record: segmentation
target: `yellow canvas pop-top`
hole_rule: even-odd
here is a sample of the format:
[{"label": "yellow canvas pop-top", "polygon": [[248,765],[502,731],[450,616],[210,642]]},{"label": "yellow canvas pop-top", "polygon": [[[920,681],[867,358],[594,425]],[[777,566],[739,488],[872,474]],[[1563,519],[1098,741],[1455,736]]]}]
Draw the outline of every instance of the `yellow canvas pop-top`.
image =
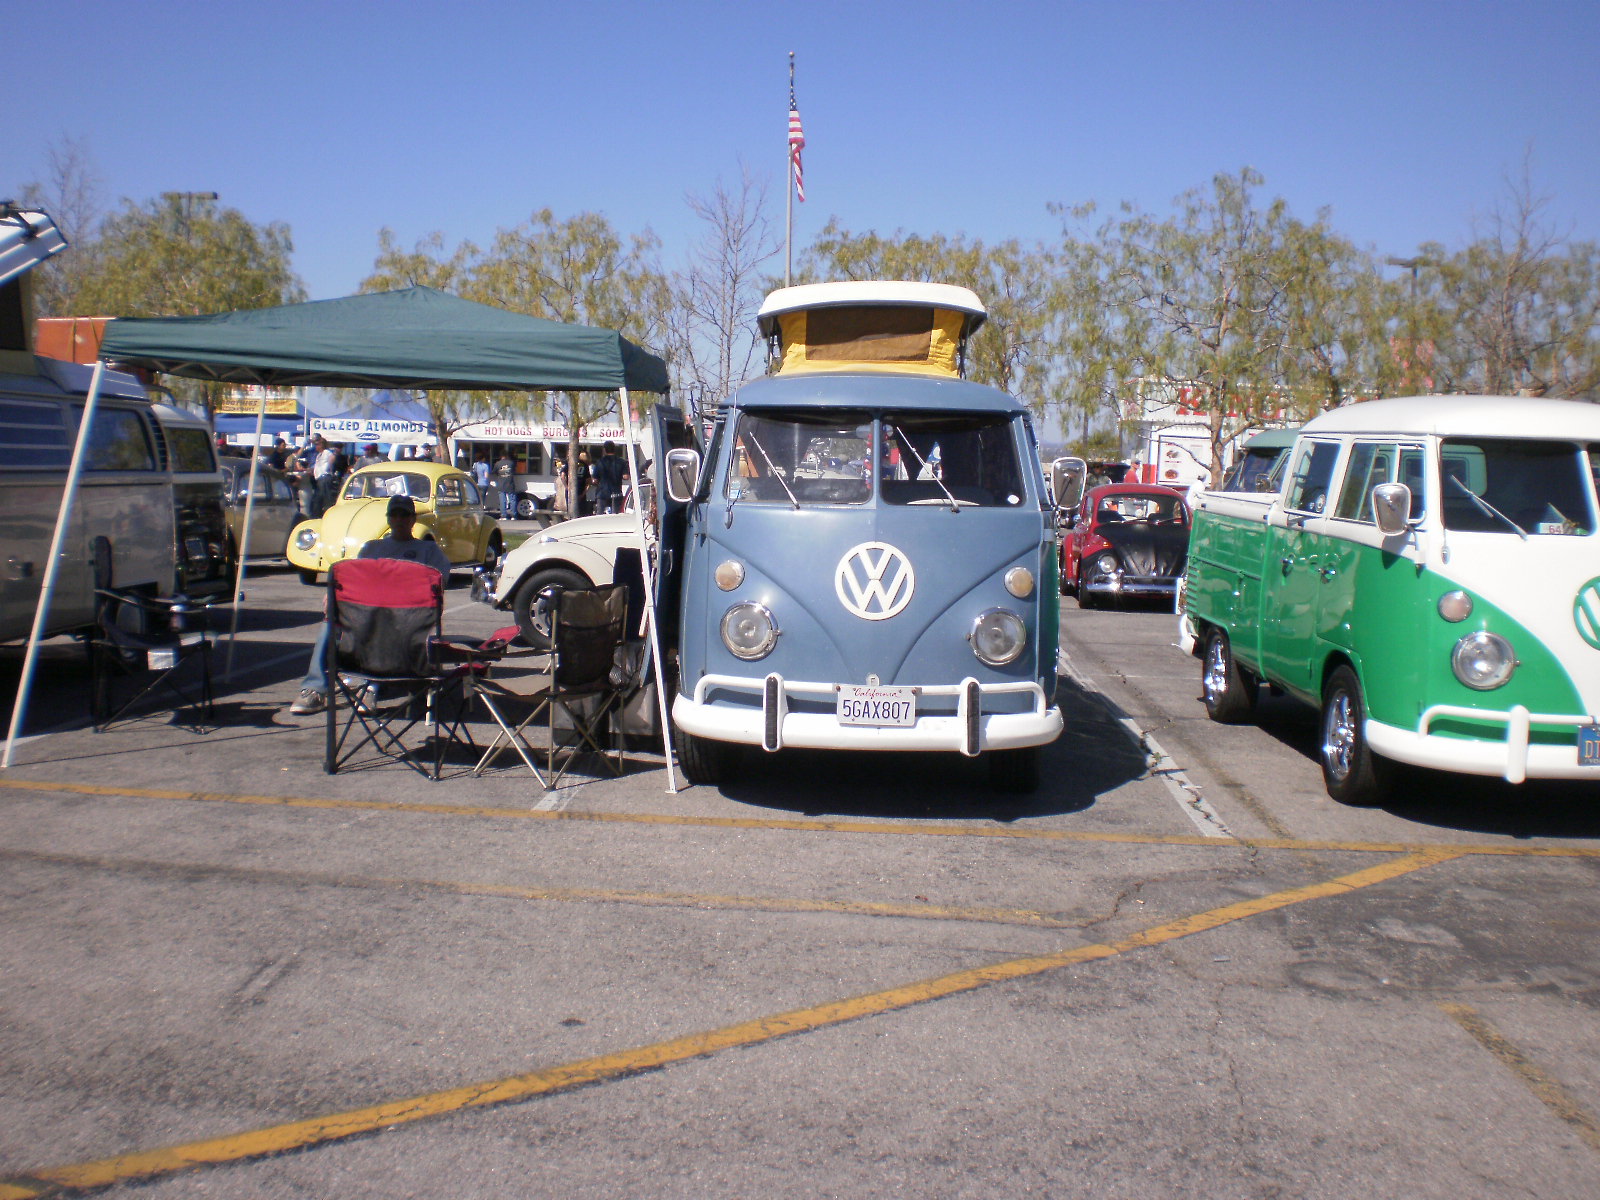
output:
[{"label": "yellow canvas pop-top", "polygon": [[789,374],[817,371],[877,372],[956,378],[963,376],[966,339],[981,326],[987,315],[982,301],[969,289],[950,285],[899,281],[848,281],[790,287],[773,291],[757,313],[761,333],[775,344],[773,359],[776,373]]}]

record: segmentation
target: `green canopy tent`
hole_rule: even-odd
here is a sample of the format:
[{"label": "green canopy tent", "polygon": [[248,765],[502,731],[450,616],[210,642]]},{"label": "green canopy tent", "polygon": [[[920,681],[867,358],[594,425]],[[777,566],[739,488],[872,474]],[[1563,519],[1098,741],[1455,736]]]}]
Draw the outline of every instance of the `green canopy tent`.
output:
[{"label": "green canopy tent", "polygon": [[[82,432],[89,430],[106,363],[193,378],[270,386],[544,391],[617,391],[627,432],[631,471],[640,478],[628,391],[665,393],[669,386],[665,362],[611,330],[560,323],[465,300],[431,288],[414,288],[262,309],[186,317],[117,319],[108,324],[88,396],[57,525],[66,528],[81,466]],[[56,560],[53,552],[42,586],[34,636],[30,640],[2,765],[9,764],[13,740],[22,723],[40,628],[53,591]],[[649,632],[671,791],[675,786],[655,613],[651,600]],[[635,505],[641,543],[645,536],[644,515]]]}]

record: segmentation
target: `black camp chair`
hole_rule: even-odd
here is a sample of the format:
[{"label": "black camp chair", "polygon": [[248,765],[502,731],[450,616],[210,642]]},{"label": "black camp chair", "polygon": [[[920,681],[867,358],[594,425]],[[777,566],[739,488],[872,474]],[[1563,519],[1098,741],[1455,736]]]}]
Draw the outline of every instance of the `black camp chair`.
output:
[{"label": "black camp chair", "polygon": [[329,775],[352,763],[369,746],[378,757],[360,760],[363,766],[386,759],[400,762],[428,776],[430,772],[407,743],[408,734],[420,724],[431,745],[431,779],[439,779],[445,750],[452,743],[476,747],[466,726],[461,681],[478,667],[460,643],[443,637],[441,629],[445,582],[439,571],[425,564],[395,559],[347,559],[335,563],[329,573],[327,617],[330,625],[325,666],[329,683],[324,769]]},{"label": "black camp chair", "polygon": [[91,718],[96,732],[104,731],[150,697],[159,696],[173,702],[156,711],[192,711],[195,727],[212,720],[211,640],[207,627],[208,605],[193,602],[182,596],[157,597],[152,589],[100,587],[96,589],[96,621],[88,640],[91,671]]},{"label": "black camp chair", "polygon": [[[611,745],[611,716],[641,680],[643,655],[629,655],[626,641],[628,588],[622,585],[585,589],[546,588],[537,601],[546,611],[552,641],[544,671],[518,678],[501,679],[488,672],[471,674],[465,682],[470,694],[481,701],[500,730],[473,770],[480,775],[504,750],[513,748],[546,790],[555,788],[578,756],[593,754],[616,776],[625,770],[621,753]],[[536,763],[540,752],[526,736],[542,715],[547,722],[544,772]],[[564,748],[566,753],[558,770],[556,757]],[[558,726],[558,713],[569,729]]]}]

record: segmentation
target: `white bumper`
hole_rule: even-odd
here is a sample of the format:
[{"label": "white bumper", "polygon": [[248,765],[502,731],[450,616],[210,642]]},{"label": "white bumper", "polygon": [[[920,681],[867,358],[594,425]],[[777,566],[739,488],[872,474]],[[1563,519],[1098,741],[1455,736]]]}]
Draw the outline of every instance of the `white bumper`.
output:
[{"label": "white bumper", "polygon": [[[698,681],[693,695],[678,694],[671,713],[675,724],[686,732],[704,738],[777,750],[783,747],[896,751],[955,751],[970,756],[984,751],[1039,746],[1053,741],[1064,727],[1060,709],[1046,704],[1042,687],[1036,681],[983,685],[970,678],[957,684],[919,687],[920,696],[956,696],[957,714],[917,716],[913,725],[896,727],[842,725],[832,712],[789,712],[789,699],[799,697],[828,700],[837,695],[835,684],[787,680],[774,674],[763,677],[707,676]],[[1032,697],[1032,710],[1018,713],[983,713],[983,697],[1024,692]],[[707,703],[706,697],[713,689],[746,692],[761,698],[760,708]]]},{"label": "white bumper", "polygon": [[[1588,715],[1532,713],[1521,705],[1502,712],[1438,705],[1425,710],[1416,731],[1367,720],[1364,730],[1371,749],[1384,757],[1419,766],[1472,775],[1498,776],[1515,785],[1530,779],[1571,779],[1600,781],[1600,765],[1579,765],[1576,745],[1559,746],[1530,743],[1530,725],[1567,725],[1575,728],[1592,722]],[[1504,723],[1506,740],[1497,742],[1434,735],[1427,732],[1434,720],[1449,717]]]}]

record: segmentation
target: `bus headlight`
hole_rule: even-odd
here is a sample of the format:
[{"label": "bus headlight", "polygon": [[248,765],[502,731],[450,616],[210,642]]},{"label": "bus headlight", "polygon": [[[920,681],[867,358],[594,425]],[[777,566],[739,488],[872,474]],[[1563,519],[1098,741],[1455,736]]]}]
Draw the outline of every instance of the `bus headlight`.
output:
[{"label": "bus headlight", "polygon": [[1508,641],[1496,634],[1480,631],[1465,636],[1459,640],[1452,654],[1452,667],[1457,679],[1467,686],[1479,690],[1490,690],[1504,685],[1510,678],[1517,664],[1514,651]]},{"label": "bus headlight", "polygon": [[317,530],[306,528],[299,531],[295,537],[296,547],[302,551],[309,552],[316,546],[318,539]]},{"label": "bus headlight", "polygon": [[1008,610],[993,608],[985,611],[978,617],[968,638],[974,653],[979,660],[990,666],[1001,666],[1013,662],[1021,655],[1027,644],[1026,625],[1020,616]]},{"label": "bus headlight", "polygon": [[751,661],[761,659],[771,652],[779,632],[771,612],[763,605],[747,602],[733,605],[722,618],[720,629],[722,638],[728,649],[741,660]]}]

